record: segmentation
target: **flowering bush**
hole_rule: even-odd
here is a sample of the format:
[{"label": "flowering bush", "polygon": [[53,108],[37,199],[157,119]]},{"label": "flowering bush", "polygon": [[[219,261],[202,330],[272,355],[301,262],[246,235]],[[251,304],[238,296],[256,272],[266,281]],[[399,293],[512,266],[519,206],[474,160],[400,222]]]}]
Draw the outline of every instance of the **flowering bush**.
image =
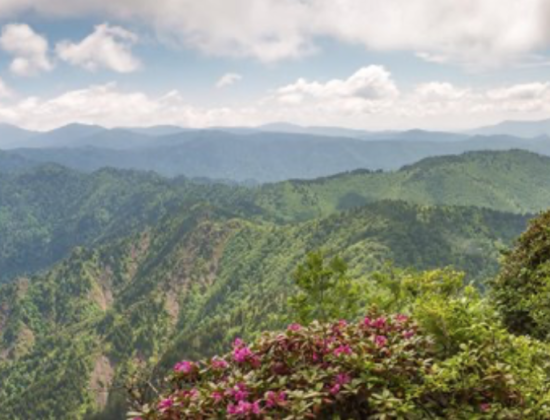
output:
[{"label": "flowering bush", "polygon": [[372,415],[400,416],[417,410],[412,401],[415,392],[423,383],[431,368],[431,341],[418,332],[417,326],[405,315],[388,317],[380,316],[367,317],[356,323],[339,322],[332,324],[312,323],[308,328],[292,323],[284,333],[267,333],[251,346],[238,339],[234,342],[232,352],[226,356],[197,363],[185,361],[176,364],[170,380],[172,387],[171,392],[150,407],[145,407],[143,413],[139,415],[142,419],[207,418],[317,418],[338,413],[349,418],[365,418]]},{"label": "flowering bush", "polygon": [[232,351],[227,355],[200,362],[182,361],[176,364],[169,379],[170,388],[163,397],[132,415],[143,420],[228,418],[233,419],[301,419],[305,418],[382,419],[413,419],[436,418],[467,419],[550,419],[550,345],[532,338],[514,336],[503,327],[492,304],[469,285],[464,287],[463,276],[451,270],[436,270],[424,273],[407,272],[399,276],[400,281],[390,287],[393,296],[381,294],[372,298],[371,306],[413,313],[414,322],[406,315],[383,316],[377,310],[357,322],[311,323],[308,327],[291,323],[283,333],[266,333],[250,346],[238,338],[234,341]]}]

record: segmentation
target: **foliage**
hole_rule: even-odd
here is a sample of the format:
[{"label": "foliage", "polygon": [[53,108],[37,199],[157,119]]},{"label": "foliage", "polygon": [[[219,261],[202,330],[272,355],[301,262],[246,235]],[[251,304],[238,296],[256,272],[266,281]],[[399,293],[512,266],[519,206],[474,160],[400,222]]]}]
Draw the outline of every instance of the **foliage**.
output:
[{"label": "foliage", "polygon": [[367,317],[356,323],[339,322],[332,324],[312,323],[308,328],[292,323],[285,333],[266,333],[250,347],[239,339],[234,342],[232,354],[198,363],[186,361],[178,363],[170,380],[173,387],[171,393],[140,415],[145,419],[196,418],[331,418],[334,414],[346,418],[376,418],[393,417],[419,411],[412,401],[430,368],[431,348],[430,341],[416,332],[417,328],[407,317],[398,315],[393,317]]},{"label": "foliage", "polygon": [[335,319],[343,319],[353,317],[358,313],[360,296],[358,283],[350,279],[347,272],[348,268],[344,260],[338,256],[334,256],[329,262],[325,262],[324,252],[319,250],[311,252],[307,255],[305,263],[299,265],[293,275],[293,279],[299,291],[289,299],[289,306],[293,310],[295,320],[304,324],[308,324],[315,320],[322,322]]},{"label": "foliage", "polygon": [[505,258],[499,275],[493,283],[492,294],[497,306],[501,313],[508,328],[515,333],[531,335],[538,338],[547,340],[550,336],[550,302],[548,298],[550,291],[550,212],[546,212],[531,222],[527,231],[520,237],[516,246]]},{"label": "foliage", "polygon": [[[85,413],[105,412],[105,418],[120,418],[125,413],[123,384],[138,370],[157,367],[153,382],[182,357],[197,359],[214,354],[222,354],[236,335],[252,341],[263,331],[275,330],[282,327],[281,318],[290,312],[286,300],[298,291],[292,280],[292,274],[309,252],[323,247],[336,250],[349,266],[345,276],[361,287],[361,303],[373,299],[382,288],[369,274],[392,259],[398,267],[434,268],[450,264],[468,272],[468,278],[489,276],[496,268],[499,245],[510,242],[515,229],[520,230],[524,218],[485,210],[444,207],[422,207],[400,202],[381,202],[322,219],[282,226],[260,220],[236,218],[227,210],[221,211],[209,206],[186,207],[163,218],[156,227],[120,240],[112,240],[95,250],[77,249],[65,260],[47,272],[0,288],[0,353],[8,358],[0,362],[0,405],[10,418],[78,418]],[[55,388],[42,386],[34,404],[28,405],[27,391],[38,378],[45,383],[60,384]],[[72,347],[68,345],[72,341],[87,345]],[[334,255],[326,254],[329,262]],[[54,404],[59,398],[64,404]],[[76,367],[72,360],[81,361]]]},{"label": "foliage", "polygon": [[261,187],[255,200],[257,205],[273,216],[287,221],[304,220],[327,215],[383,200],[400,200],[422,205],[449,205],[472,206],[517,213],[536,213],[550,206],[550,158],[523,151],[514,150],[505,152],[472,152],[457,156],[446,156],[430,158],[393,172],[354,172],[331,177],[312,180],[289,181]]},{"label": "foliage", "polygon": [[[235,340],[232,353],[200,362],[182,361],[175,365],[174,372],[168,379],[170,388],[163,396],[130,415],[140,419],[205,418],[276,418],[299,419],[305,418],[390,419],[452,418],[457,419],[490,418],[547,418],[550,414],[549,365],[545,357],[548,346],[523,338],[516,338],[496,326],[488,326],[484,338],[475,337],[460,344],[453,353],[437,350],[437,339],[406,315],[383,316],[378,313],[372,314],[352,324],[342,320],[331,324],[312,323],[307,327],[292,323],[284,333],[265,333],[249,347],[240,339]],[[440,308],[440,313],[431,317],[439,320],[460,316],[457,306],[447,309]],[[450,325],[451,333],[461,329]]]},{"label": "foliage", "polygon": [[[381,201],[398,199],[417,204],[468,205],[520,213],[538,211],[550,204],[550,179],[548,159],[525,151],[468,153],[462,156],[433,158],[394,172],[387,173],[358,171],[311,181],[291,181],[249,188],[194,181],[183,178],[170,180],[151,173],[106,169],[87,174],[52,165],[9,174],[0,174],[0,281],[23,275],[31,275],[67,257],[74,246],[97,246],[126,236],[138,230],[142,231],[183,208],[206,202],[248,219],[282,222],[307,221]],[[515,237],[524,227],[524,217],[505,217],[499,228],[508,237]],[[480,220],[475,227],[482,229],[486,220]]]}]

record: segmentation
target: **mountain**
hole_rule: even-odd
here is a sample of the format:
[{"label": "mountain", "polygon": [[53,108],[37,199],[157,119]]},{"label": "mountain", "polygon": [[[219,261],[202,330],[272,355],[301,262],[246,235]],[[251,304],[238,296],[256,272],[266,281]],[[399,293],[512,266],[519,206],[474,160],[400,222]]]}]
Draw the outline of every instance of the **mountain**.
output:
[{"label": "mountain", "polygon": [[370,131],[338,127],[320,126],[307,126],[307,127],[286,123],[272,123],[257,127],[256,129],[263,132],[289,133],[296,134],[304,134],[344,138],[348,138],[375,141],[383,140],[402,141],[426,141],[443,142],[465,140],[472,136],[464,134],[436,131],[429,131],[417,129],[404,131]]},{"label": "mountain", "polygon": [[[88,175],[54,165],[49,165],[24,172],[17,172],[13,174],[0,174],[0,282],[17,275],[32,273],[45,268],[65,257],[75,246],[92,245],[125,235],[137,228],[141,229],[156,222],[170,212],[184,206],[206,200],[215,200],[224,203],[224,197],[230,197],[234,201],[238,201],[239,194],[237,190],[227,186],[193,183],[183,179],[172,182],[152,173],[143,173],[106,169]],[[233,207],[240,209],[237,202]]]},{"label": "mountain", "polygon": [[21,147],[32,148],[45,148],[68,147],[78,144],[81,139],[106,130],[105,128],[99,126],[73,123],[69,125],[65,126],[46,132],[40,133],[27,139]]},{"label": "mountain", "polygon": [[259,126],[256,129],[262,132],[274,132],[283,133],[304,134],[324,136],[334,137],[353,138],[363,139],[375,134],[367,131],[339,127],[317,126],[310,126],[306,127],[288,123],[280,122],[278,123],[272,123]]},{"label": "mountain", "polygon": [[0,281],[19,275],[35,273],[66,257],[74,246],[94,246],[125,236],[135,229],[154,224],[176,211],[205,202],[226,209],[234,215],[248,219],[280,223],[312,220],[382,200],[397,199],[419,204],[468,205],[518,213],[535,213],[550,206],[550,159],[527,152],[513,151],[509,152],[473,152],[458,156],[431,158],[394,172],[381,173],[361,170],[311,181],[290,181],[250,188],[181,178],[170,180],[153,173],[106,169],[88,175],[53,165],[0,175]]},{"label": "mountain", "polygon": [[40,165],[40,163],[34,162],[24,157],[20,156],[16,154],[9,154],[0,149],[0,173],[9,173],[18,171],[23,170],[27,170]]},{"label": "mountain", "polygon": [[471,131],[470,134],[485,135],[506,135],[524,138],[533,138],[543,136],[550,136],[550,119],[534,121],[505,121],[495,125],[479,128]]},{"label": "mountain", "polygon": [[155,367],[160,372],[179,358],[201,356],[222,350],[235,335],[250,337],[262,330],[280,326],[287,296],[293,293],[289,275],[308,251],[322,247],[339,252],[349,263],[351,276],[360,278],[391,260],[398,266],[425,268],[453,265],[479,280],[494,273],[502,247],[507,245],[524,229],[527,217],[474,208],[444,207],[439,208],[387,201],[321,219],[287,225],[278,225],[265,221],[246,219],[208,205],[185,208],[164,218],[157,225],[94,249],[75,248],[71,256],[45,273],[29,279],[24,278],[0,288],[0,405],[6,418],[80,418],[104,410],[100,418],[123,418],[125,393],[120,386],[136,371]]},{"label": "mountain", "polygon": [[[466,151],[525,149],[550,156],[550,138],[541,138],[529,140],[506,136],[472,137],[466,140],[454,141],[418,141],[418,133],[408,133],[413,139],[368,141],[355,139],[297,134],[267,133],[239,134],[202,130],[152,138],[134,133],[105,130],[79,140],[83,144],[96,144],[102,147],[85,147],[30,149],[18,149],[9,152],[36,162],[53,162],[78,170],[90,172],[107,166],[126,169],[152,170],[169,177],[183,175],[191,178],[200,177],[231,180],[238,182],[274,182],[292,179],[311,179],[357,169],[384,170],[394,170],[427,157],[460,154]],[[114,150],[115,145],[125,150]]]},{"label": "mountain", "polygon": [[418,141],[441,142],[456,142],[464,140],[469,140],[471,136],[463,134],[444,132],[414,129],[414,130],[399,132],[372,133],[366,138],[372,140],[380,140],[403,141]]},{"label": "mountain", "polygon": [[536,213],[550,206],[550,158],[529,152],[516,150],[505,152],[469,152],[461,155],[429,158],[394,172],[375,172],[362,170],[310,181],[290,181],[264,186],[259,189],[255,200],[256,205],[274,217],[283,220],[300,220],[312,218],[386,199],[398,199],[420,204],[468,205],[521,213]]},{"label": "mountain", "polygon": [[155,137],[162,136],[172,135],[187,131],[192,131],[192,129],[185,128],[177,126],[171,125],[157,125],[159,126],[143,127],[135,127],[123,128],[123,130]]},{"label": "mountain", "polygon": [[19,147],[29,139],[37,134],[36,132],[28,131],[12,125],[6,124],[0,124],[0,149],[5,149]]}]

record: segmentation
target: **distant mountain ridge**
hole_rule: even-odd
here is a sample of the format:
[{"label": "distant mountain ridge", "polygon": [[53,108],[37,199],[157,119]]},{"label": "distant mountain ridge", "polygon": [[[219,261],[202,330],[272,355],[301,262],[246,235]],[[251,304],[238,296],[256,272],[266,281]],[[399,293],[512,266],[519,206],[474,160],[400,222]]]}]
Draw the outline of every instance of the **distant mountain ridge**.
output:
[{"label": "distant mountain ridge", "polygon": [[96,125],[73,124],[43,133],[34,133],[8,126],[0,126],[11,140],[0,137],[0,149],[5,149],[2,158],[5,165],[0,160],[0,172],[16,171],[19,163],[24,168],[45,163],[56,163],[84,172],[90,172],[106,167],[139,170],[154,171],[164,176],[173,177],[182,175],[191,178],[209,178],[249,184],[285,181],[289,179],[311,179],[359,169],[378,170],[395,170],[428,157],[460,154],[468,151],[521,149],[550,156],[550,137],[545,135],[532,138],[523,138],[506,135],[472,135],[419,130],[396,132],[370,132],[332,127],[304,127],[283,123],[278,123],[254,128],[217,128],[196,130],[170,126],[161,126],[146,128],[121,128],[107,129]]},{"label": "distant mountain ridge", "polygon": [[532,121],[505,121],[495,125],[480,128],[470,131],[470,134],[483,135],[505,135],[514,136],[522,138],[534,138],[542,136],[550,136],[550,119],[544,119],[546,120]]}]

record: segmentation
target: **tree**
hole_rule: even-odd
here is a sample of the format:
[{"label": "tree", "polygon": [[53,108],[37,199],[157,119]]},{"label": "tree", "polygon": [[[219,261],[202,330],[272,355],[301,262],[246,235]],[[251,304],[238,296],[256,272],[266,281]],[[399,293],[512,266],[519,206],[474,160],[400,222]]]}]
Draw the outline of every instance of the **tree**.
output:
[{"label": "tree", "polygon": [[360,297],[359,284],[348,277],[347,272],[348,268],[346,263],[340,256],[335,256],[327,263],[324,251],[318,250],[308,254],[305,263],[299,265],[293,275],[293,279],[299,290],[297,294],[289,299],[289,304],[295,315],[295,320],[305,325],[315,320],[322,322],[333,320],[354,318],[358,313]]},{"label": "tree", "polygon": [[527,334],[542,339],[548,339],[550,335],[550,210],[532,221],[528,229],[520,238],[516,246],[505,258],[499,275],[492,285],[492,296],[509,330],[517,334]]}]

